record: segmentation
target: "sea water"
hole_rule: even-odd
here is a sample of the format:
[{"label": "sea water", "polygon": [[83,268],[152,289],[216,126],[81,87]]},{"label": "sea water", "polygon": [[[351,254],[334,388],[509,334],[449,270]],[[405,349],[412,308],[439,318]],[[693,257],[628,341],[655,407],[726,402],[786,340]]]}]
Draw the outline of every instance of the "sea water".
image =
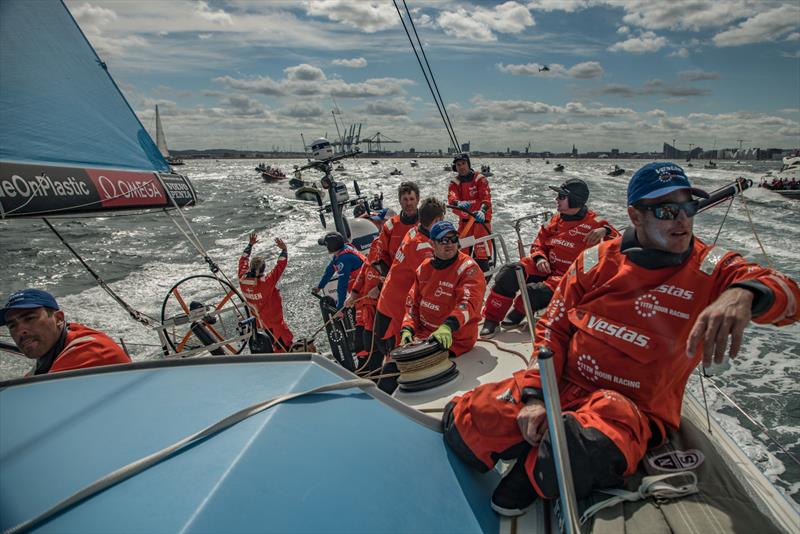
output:
[{"label": "sea water", "polygon": [[[272,240],[280,236],[289,247],[289,264],[279,284],[283,298],[285,318],[296,337],[310,334],[322,326],[317,304],[311,294],[330,257],[316,242],[322,232],[316,204],[296,200],[286,181],[266,184],[254,170],[254,160],[190,160],[179,170],[190,177],[202,202],[198,206],[184,211],[205,252],[235,284],[237,261],[253,230],[260,235],[255,253],[266,255],[271,265],[279,251]],[[160,212],[119,216],[52,219],[54,226],[113,289],[134,308],[158,319],[169,288],[187,276],[210,273],[201,253],[191,245],[166,214]],[[19,288],[36,287],[53,292],[69,321],[78,321],[123,339],[135,359],[158,357],[158,340],[154,332],[136,322],[98,286],[96,282],[40,220],[0,221],[0,301]],[[473,158],[473,167],[489,163],[494,176],[490,177],[494,208],[494,230],[503,234],[513,261],[518,258],[512,221],[526,215],[555,210],[554,192],[547,188],[573,176],[588,181],[591,193],[589,206],[620,229],[628,224],[625,201],[627,183],[633,170],[648,162],[627,160],[595,160],[483,159]],[[712,379],[796,457],[800,455],[800,324],[779,328],[750,325],[740,355],[726,372]],[[776,268],[800,281],[800,201],[786,199],[774,193],[756,188],[745,193],[745,200],[719,206],[695,217],[695,234],[708,243],[715,241],[722,247],[739,251],[752,261],[767,262],[757,239]],[[345,172],[335,173],[338,180],[346,181],[353,197],[352,179],[357,179],[363,193],[385,195],[385,205],[399,211],[396,191],[400,181],[416,180],[423,198],[432,195],[444,200],[452,173],[443,169],[450,159],[419,159],[419,167],[411,168],[409,160],[387,158],[372,166],[367,159],[345,160]],[[769,440],[761,430],[739,415],[722,396],[707,384],[706,393],[712,413],[754,461],[783,490],[800,503],[800,467]],[[719,163],[719,169],[705,170],[699,160],[694,168],[685,168],[695,185],[712,191],[740,176],[757,181],[766,171],[779,168],[779,162]],[[30,369],[30,361],[0,351],[0,380],[22,376]],[[290,176],[293,165],[305,163],[300,160],[271,160]],[[607,175],[615,163],[629,171],[615,178]],[[700,397],[700,384],[693,377],[688,388]],[[304,180],[319,179],[319,172],[304,171]],[[526,243],[531,241],[536,228],[524,228]],[[324,333],[316,337],[320,349],[327,348]],[[10,342],[7,329],[1,328],[0,339]],[[552,171],[557,162],[566,165],[562,173]],[[388,175],[396,166],[404,175]]]}]

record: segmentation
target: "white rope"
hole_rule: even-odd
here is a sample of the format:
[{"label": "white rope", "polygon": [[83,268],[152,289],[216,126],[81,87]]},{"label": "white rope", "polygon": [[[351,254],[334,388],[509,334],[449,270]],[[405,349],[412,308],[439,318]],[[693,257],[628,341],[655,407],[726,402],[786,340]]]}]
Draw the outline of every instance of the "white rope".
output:
[{"label": "white rope", "polygon": [[196,433],[186,437],[162,449],[118,469],[102,477],[34,517],[6,530],[3,534],[12,534],[31,529],[62,511],[87,499],[112,486],[117,484],[186,449],[188,445],[214,435],[241,421],[283,402],[303,396],[353,388],[363,388],[376,387],[372,381],[361,379],[354,379],[322,386],[305,391],[282,395],[250,406],[232,414]]},{"label": "white rope", "polygon": [[[643,477],[641,484],[637,491],[630,491],[619,489],[602,489],[597,491],[613,496],[610,498],[599,502],[586,509],[580,519],[582,525],[599,511],[622,502],[635,502],[652,497],[659,499],[674,499],[698,493],[697,478],[693,472],[688,471]],[[679,486],[673,486],[665,481],[680,476],[689,478],[686,484]]]}]

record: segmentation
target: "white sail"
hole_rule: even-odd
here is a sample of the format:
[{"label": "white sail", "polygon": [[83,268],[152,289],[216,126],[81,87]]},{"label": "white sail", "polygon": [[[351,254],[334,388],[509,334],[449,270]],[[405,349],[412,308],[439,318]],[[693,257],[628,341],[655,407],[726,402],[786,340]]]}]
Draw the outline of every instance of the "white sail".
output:
[{"label": "white sail", "polygon": [[158,148],[160,152],[164,158],[168,158],[170,155],[168,150],[164,133],[159,113],[158,107],[156,104],[155,108],[156,114],[156,143]]}]

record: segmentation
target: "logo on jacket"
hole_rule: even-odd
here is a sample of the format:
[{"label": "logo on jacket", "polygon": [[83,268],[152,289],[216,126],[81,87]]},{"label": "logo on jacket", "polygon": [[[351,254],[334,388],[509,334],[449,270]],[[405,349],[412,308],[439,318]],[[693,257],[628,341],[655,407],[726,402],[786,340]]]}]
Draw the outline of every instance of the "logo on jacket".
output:
[{"label": "logo on jacket", "polygon": [[654,291],[681,298],[687,300],[692,300],[695,292],[673,285],[663,284],[658,286]]},{"label": "logo on jacket", "polygon": [[564,316],[565,312],[565,307],[563,299],[557,298],[552,300],[548,307],[546,311],[546,317],[548,322],[552,323],[560,320]]},{"label": "logo on jacket", "polygon": [[679,178],[683,176],[683,174],[680,168],[676,166],[663,166],[655,169],[655,171],[658,175],[658,179],[663,182],[668,182],[675,178]]},{"label": "logo on jacket", "polygon": [[588,323],[589,328],[599,332],[622,340],[643,348],[647,348],[650,338],[631,329],[625,326],[621,326],[610,323],[591,314]]},{"label": "logo on jacket", "polygon": [[654,316],[658,312],[662,313],[683,319],[689,319],[689,314],[660,305],[658,299],[653,295],[649,293],[638,297],[633,305],[638,315],[647,318]]},{"label": "logo on jacket", "polygon": [[445,296],[449,297],[453,296],[451,292],[447,291],[441,287],[437,287],[434,292],[434,296],[437,297]]},{"label": "logo on jacket", "polygon": [[569,241],[564,240],[559,238],[556,238],[552,239],[551,243],[560,245],[569,248],[575,248],[575,244]]},{"label": "logo on jacket", "polygon": [[704,454],[699,450],[695,449],[691,449],[686,451],[674,450],[655,455],[647,454],[647,461],[653,468],[661,471],[674,472],[694,469],[700,466],[704,460]]},{"label": "logo on jacket", "polygon": [[440,306],[427,301],[428,300],[421,300],[420,302],[420,306],[434,311],[440,311]]},{"label": "logo on jacket", "polygon": [[[641,385],[640,381],[635,381],[606,372],[600,369],[598,362],[593,356],[586,354],[582,354],[578,357],[576,365],[581,375],[588,380],[595,383],[598,379],[602,379],[612,383],[617,384],[634,389],[639,389]],[[610,400],[615,400],[619,401],[623,398],[616,398],[606,397]]]},{"label": "logo on jacket", "polygon": [[517,404],[517,403],[516,399],[512,396],[511,389],[509,388],[502,393],[496,397],[497,400],[507,402],[513,404]]}]

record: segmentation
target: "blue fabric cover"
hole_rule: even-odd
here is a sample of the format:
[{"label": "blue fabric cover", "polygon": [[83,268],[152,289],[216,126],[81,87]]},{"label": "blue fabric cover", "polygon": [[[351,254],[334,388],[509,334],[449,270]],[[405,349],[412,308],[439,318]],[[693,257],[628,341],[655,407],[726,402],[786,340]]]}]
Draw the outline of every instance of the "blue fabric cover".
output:
[{"label": "blue fabric cover", "polygon": [[[448,452],[441,435],[362,391],[352,389],[293,400],[258,414],[121,483],[66,511],[38,528],[42,531],[97,533],[142,532],[498,532],[498,521],[488,504],[495,478],[473,473]],[[343,379],[316,362],[315,361],[220,363],[98,373],[0,388],[0,531],[38,514],[84,486],[130,462],[158,450],[242,408],[286,392],[301,391]]]}]

